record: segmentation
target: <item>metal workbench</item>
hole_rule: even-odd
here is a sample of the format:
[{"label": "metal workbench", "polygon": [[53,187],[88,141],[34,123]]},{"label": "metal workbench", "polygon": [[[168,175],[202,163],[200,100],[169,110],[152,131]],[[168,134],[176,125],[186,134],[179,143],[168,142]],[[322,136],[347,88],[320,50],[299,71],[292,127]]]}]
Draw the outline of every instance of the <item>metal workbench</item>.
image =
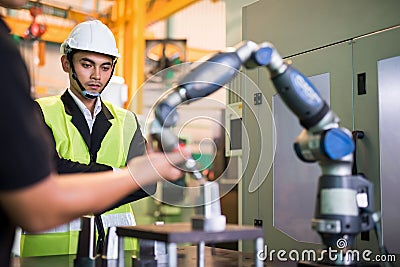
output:
[{"label": "metal workbench", "polygon": [[249,226],[242,226],[230,224],[227,224],[225,230],[220,232],[208,232],[196,229],[192,229],[191,223],[171,223],[173,224],[150,225],[141,225],[135,226],[117,227],[117,234],[119,238],[130,237],[134,238],[158,241],[165,242],[167,249],[169,267],[174,267],[178,266],[178,254],[177,245],[185,243],[197,244],[197,266],[199,267],[206,266],[205,245],[207,243],[211,244],[234,241],[241,240],[248,240],[253,239],[255,242],[254,263],[256,267],[260,267],[263,266],[263,261],[257,256],[258,252],[263,251],[264,247],[262,228]]},{"label": "metal workbench", "polygon": [[[254,265],[253,253],[243,253],[236,251],[217,248],[213,248],[206,246],[205,249],[205,265],[208,267],[235,267],[239,266],[244,267],[253,267]],[[58,256],[33,257],[21,258],[14,258],[11,267],[73,267],[73,261],[76,255],[62,255]],[[197,260],[197,246],[184,246],[182,247],[178,247],[177,251],[178,259],[178,266],[182,266],[186,267],[191,266],[196,266]],[[128,267],[132,266],[132,258],[133,252],[128,250],[125,254],[124,266]],[[286,263],[285,267],[292,267],[296,266],[295,262],[290,264]]]}]

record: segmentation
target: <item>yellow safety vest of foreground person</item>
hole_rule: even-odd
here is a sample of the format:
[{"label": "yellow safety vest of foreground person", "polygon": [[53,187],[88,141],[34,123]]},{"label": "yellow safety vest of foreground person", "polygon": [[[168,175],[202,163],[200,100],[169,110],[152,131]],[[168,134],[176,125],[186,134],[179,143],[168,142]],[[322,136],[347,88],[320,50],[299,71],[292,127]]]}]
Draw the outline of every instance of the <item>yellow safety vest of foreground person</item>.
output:
[{"label": "yellow safety vest of foreground person", "polygon": [[[46,124],[51,128],[56,144],[56,149],[60,157],[66,159],[84,164],[90,164],[90,154],[83,138],[71,121],[71,116],[66,113],[60,96],[53,96],[36,100],[41,106]],[[114,168],[120,168],[126,165],[128,151],[131,140],[136,130],[137,126],[134,115],[128,111],[114,106],[107,102],[102,101],[114,117],[111,121],[112,124],[104,138],[101,146],[97,154],[96,162],[110,166]],[[72,254],[77,252],[78,235],[80,228],[80,218],[69,223],[55,228],[45,232],[32,234],[28,233],[23,233],[21,237],[21,257]],[[135,225],[135,221],[130,204],[125,204],[102,215],[103,222],[105,230],[110,226],[118,226]],[[125,239],[125,250],[135,250],[137,246],[135,239]],[[62,115],[63,119],[59,119]]]}]

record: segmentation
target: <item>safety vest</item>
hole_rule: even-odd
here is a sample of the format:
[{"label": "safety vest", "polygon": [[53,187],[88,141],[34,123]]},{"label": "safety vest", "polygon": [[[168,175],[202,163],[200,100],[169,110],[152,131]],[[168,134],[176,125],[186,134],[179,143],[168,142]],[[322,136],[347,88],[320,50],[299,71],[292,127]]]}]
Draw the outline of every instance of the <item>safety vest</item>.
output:
[{"label": "safety vest", "polygon": [[[59,95],[38,99],[37,100],[43,112],[45,122],[52,130],[56,145],[56,150],[61,158],[84,164],[89,164],[91,159],[88,147],[78,130],[71,121],[72,116],[66,113],[63,103]],[[116,168],[124,167],[126,164],[130,143],[137,128],[136,119],[132,113],[119,107],[114,107],[110,102],[102,101],[110,111],[114,118],[108,121],[112,124],[105,136],[97,153],[97,157],[96,162]],[[55,228],[48,231],[36,234],[24,233],[21,237],[21,257],[72,254],[77,252],[78,235],[80,228],[80,220],[77,219],[69,223]],[[103,222],[105,229],[110,226],[120,226],[135,225],[135,220],[129,203],[102,214]],[[125,250],[135,250],[137,246],[137,242],[132,239],[125,239]]]}]

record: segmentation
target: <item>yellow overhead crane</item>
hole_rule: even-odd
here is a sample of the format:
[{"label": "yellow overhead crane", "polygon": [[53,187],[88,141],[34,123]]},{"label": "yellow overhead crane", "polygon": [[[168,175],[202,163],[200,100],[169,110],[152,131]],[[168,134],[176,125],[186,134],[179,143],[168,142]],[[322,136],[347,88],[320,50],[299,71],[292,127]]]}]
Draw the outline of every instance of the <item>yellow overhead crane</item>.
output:
[{"label": "yellow overhead crane", "polygon": [[[36,1],[30,0],[26,7],[28,9],[33,6],[40,6],[44,14],[63,18],[75,23],[66,23],[66,25],[56,25],[48,24],[45,32],[40,39],[49,42],[62,43],[67,37],[73,26],[77,23],[91,19],[97,19],[101,20],[111,28],[115,35],[120,52],[121,58],[117,64],[116,75],[124,77],[125,81],[128,86],[128,99],[134,99],[132,107],[129,102],[125,105],[138,114],[142,114],[143,104],[140,87],[144,81],[145,28],[156,22],[167,18],[182,9],[198,1],[199,0],[115,0],[110,11],[106,14],[101,14],[94,12],[89,13],[71,8],[59,6],[45,1]],[[12,33],[23,37],[25,32],[33,21],[7,16],[6,15],[5,20],[11,27]],[[99,0],[95,0],[93,10],[95,10]]]}]

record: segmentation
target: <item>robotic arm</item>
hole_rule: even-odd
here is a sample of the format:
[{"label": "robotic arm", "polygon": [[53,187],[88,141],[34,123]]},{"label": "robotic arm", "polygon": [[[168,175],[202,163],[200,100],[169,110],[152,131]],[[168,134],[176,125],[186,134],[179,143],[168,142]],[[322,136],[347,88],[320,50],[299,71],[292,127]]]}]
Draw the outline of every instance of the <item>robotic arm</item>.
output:
[{"label": "robotic arm", "polygon": [[[295,150],[300,159],[309,162],[321,161],[324,165],[340,159],[350,166],[352,162],[352,153],[354,146],[350,133],[345,129],[339,127],[339,119],[329,108],[327,104],[321,97],[311,82],[301,73],[291,66],[285,63],[273,46],[269,43],[256,44],[250,41],[240,43],[234,48],[216,54],[192,70],[166,95],[155,105],[155,119],[151,126],[150,132],[155,140],[160,140],[163,151],[170,151],[178,147],[178,139],[169,129],[177,124],[178,118],[176,107],[183,103],[188,104],[196,100],[207,96],[218,90],[232,79],[242,66],[246,68],[253,68],[263,66],[267,67],[271,75],[271,79],[276,89],[288,107],[299,119],[305,130],[299,137],[295,145]],[[322,172],[327,174],[336,171],[328,166]],[[351,169],[344,168],[341,174],[351,174]]]},{"label": "robotic arm", "polygon": [[[179,138],[172,132],[171,128],[175,126],[178,120],[178,114],[175,108],[181,104],[188,104],[191,102],[207,96],[218,90],[231,80],[244,63],[247,62],[252,55],[253,51],[257,49],[257,45],[252,42],[246,42],[233,49],[218,53],[190,71],[190,73],[180,80],[177,86],[168,92],[155,106],[155,119],[150,126],[150,132],[152,139],[157,141],[159,147],[162,151],[169,152],[179,148]],[[202,179],[200,172],[196,168],[195,161],[191,158],[186,161],[185,166],[180,166],[185,170],[193,174],[196,179]]]},{"label": "robotic arm", "polygon": [[[339,127],[339,119],[320,96],[318,92],[308,78],[290,65],[286,64],[273,46],[269,43],[256,44],[250,41],[245,41],[233,48],[216,54],[195,68],[179,82],[177,86],[158,102],[155,109],[155,119],[151,126],[150,131],[154,139],[158,140],[164,151],[170,151],[178,147],[178,140],[170,130],[176,123],[178,119],[176,107],[181,104],[186,104],[211,94],[219,89],[231,80],[242,66],[246,68],[266,67],[276,90],[287,106],[298,118],[304,129],[295,141],[294,149],[298,157],[304,162],[318,162],[323,173],[320,178],[314,218],[311,225],[320,235],[325,245],[333,249],[338,248],[338,264],[348,265],[351,259],[346,258],[342,249],[338,244],[339,240],[344,240],[348,243],[347,249],[354,248],[356,237],[360,232],[370,230],[374,225],[372,216],[373,204],[373,184],[359,175],[352,175],[352,169],[354,145],[351,133],[348,129]],[[200,177],[196,172],[195,164],[189,164],[188,171]]]}]

